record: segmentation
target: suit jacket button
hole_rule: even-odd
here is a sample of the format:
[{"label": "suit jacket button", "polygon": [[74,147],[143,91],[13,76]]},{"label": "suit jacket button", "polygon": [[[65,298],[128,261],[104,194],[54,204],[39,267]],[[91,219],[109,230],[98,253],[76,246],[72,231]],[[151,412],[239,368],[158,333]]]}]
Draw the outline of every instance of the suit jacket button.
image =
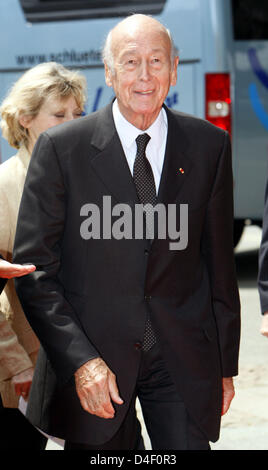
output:
[{"label": "suit jacket button", "polygon": [[136,350],[140,350],[142,348],[142,344],[138,342],[134,344],[134,346]]}]

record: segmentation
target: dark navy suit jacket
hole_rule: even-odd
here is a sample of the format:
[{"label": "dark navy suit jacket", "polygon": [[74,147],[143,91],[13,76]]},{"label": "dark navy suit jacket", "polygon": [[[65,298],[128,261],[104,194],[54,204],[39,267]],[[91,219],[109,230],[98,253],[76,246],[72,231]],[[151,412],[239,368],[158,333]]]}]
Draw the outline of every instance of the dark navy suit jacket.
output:
[{"label": "dark navy suit jacket", "polygon": [[[167,145],[157,201],[165,205],[176,204],[178,232],[180,219],[180,204],[188,204],[188,245],[183,251],[170,251],[170,238],[149,240],[131,239],[84,239],[79,232],[84,219],[80,208],[89,202],[99,208],[101,221],[103,197],[110,196],[112,208],[119,203],[128,204],[132,209],[139,202],[134,183],[113,121],[112,105],[86,117],[50,129],[41,135],[34,149],[25,184],[19,215],[13,260],[18,263],[33,262],[37,268],[35,272],[16,280],[17,291],[25,313],[42,345],[28,408],[28,417],[36,425],[48,433],[72,441],[99,445],[108,440],[115,434],[124,418],[134,391],[142,352],[136,345],[142,342],[148,309],[168,369],[189,411],[210,441],[218,440],[222,405],[222,378],[237,375],[240,331],[240,305],[235,271],[233,247],[233,184],[230,140],[227,133],[203,120],[167,109],[168,125]],[[124,405],[116,406],[116,417],[111,420],[104,420],[85,412],[81,406],[76,393],[73,374],[82,364],[97,356],[101,356],[115,374]]]}]

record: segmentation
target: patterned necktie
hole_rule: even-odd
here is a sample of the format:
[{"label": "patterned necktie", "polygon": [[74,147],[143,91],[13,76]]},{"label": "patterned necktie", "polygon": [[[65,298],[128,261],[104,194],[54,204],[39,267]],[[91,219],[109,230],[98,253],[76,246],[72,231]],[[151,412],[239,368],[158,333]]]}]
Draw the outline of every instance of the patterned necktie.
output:
[{"label": "patterned necktie", "polygon": [[145,133],[140,135],[136,138],[137,148],[137,152],[135,160],[134,165],[133,175],[139,198],[141,203],[144,204],[151,203],[149,204],[156,205],[156,191],[154,178],[151,166],[146,156],[145,151],[151,137]]},{"label": "patterned necktie", "polygon": [[[137,148],[137,152],[134,164],[133,176],[139,199],[142,204],[146,204],[150,203],[153,207],[156,203],[156,191],[154,178],[152,169],[150,164],[146,156],[145,150],[150,139],[150,136],[145,133],[140,135],[136,138]],[[145,329],[143,341],[142,348],[145,352],[150,350],[156,342],[156,338],[154,334],[150,319],[148,314],[146,322]]]}]

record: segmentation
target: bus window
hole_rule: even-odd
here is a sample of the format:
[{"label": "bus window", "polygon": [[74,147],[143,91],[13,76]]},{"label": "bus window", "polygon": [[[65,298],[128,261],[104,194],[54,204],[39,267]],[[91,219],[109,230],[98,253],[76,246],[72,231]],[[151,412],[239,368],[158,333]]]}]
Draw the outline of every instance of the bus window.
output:
[{"label": "bus window", "polygon": [[268,4],[267,0],[233,0],[232,3],[233,8],[234,28],[234,35],[235,39],[240,40],[263,40],[268,39]]},{"label": "bus window", "polygon": [[20,0],[21,6],[27,21],[31,23],[39,22],[71,20],[95,18],[102,18],[126,16],[131,13],[141,13],[153,15],[161,13],[167,0],[80,0]]}]

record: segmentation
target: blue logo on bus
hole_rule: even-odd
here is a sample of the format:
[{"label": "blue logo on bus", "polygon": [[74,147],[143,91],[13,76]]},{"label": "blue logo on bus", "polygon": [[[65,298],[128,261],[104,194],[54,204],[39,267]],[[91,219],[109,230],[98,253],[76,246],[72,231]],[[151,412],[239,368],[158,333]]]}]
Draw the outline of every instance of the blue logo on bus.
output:
[{"label": "blue logo on bus", "polygon": [[[263,105],[259,96],[259,95],[256,83],[251,83],[249,87],[249,93],[251,104],[257,116],[267,131],[268,131],[268,114]],[[268,89],[268,74],[263,68],[258,58],[257,54],[256,49],[252,48],[248,52],[249,60],[253,70],[255,74],[264,87]]]}]

